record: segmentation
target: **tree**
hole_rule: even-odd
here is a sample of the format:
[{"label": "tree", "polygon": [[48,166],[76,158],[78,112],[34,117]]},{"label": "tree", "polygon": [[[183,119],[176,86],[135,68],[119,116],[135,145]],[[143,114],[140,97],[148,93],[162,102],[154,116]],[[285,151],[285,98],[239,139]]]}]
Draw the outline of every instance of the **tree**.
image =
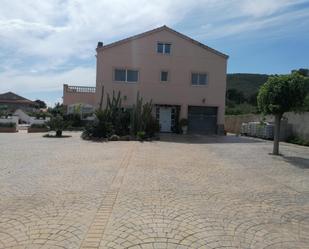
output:
[{"label": "tree", "polygon": [[301,68],[297,70],[292,70],[292,73],[298,72],[300,74],[306,77],[309,77],[309,69],[305,68]]},{"label": "tree", "polygon": [[56,132],[56,137],[61,137],[62,135],[62,131],[66,128],[68,124],[63,118],[61,115],[57,115],[53,117],[52,117],[50,121],[46,123],[48,124],[47,125],[50,129],[51,130]]},{"label": "tree", "polygon": [[41,100],[37,99],[38,100],[33,101],[37,103],[39,108],[46,108],[47,106],[45,102]]},{"label": "tree", "polygon": [[64,114],[64,109],[63,104],[58,103],[57,102],[53,108],[48,108],[48,112],[52,114],[54,116],[60,115],[63,116]]},{"label": "tree", "polygon": [[261,112],[265,114],[271,114],[275,116],[275,130],[274,139],[273,154],[278,156],[279,152],[279,147],[280,127],[281,119],[284,113],[290,111],[300,111],[303,107],[306,94],[305,86],[306,82],[306,78],[298,73],[296,72],[289,75],[282,75],[270,77],[265,84],[261,86],[258,95],[258,106]]},{"label": "tree", "polygon": [[226,93],[226,96],[228,100],[232,101],[237,104],[245,103],[246,99],[243,92],[240,91],[236,89],[228,89]]}]

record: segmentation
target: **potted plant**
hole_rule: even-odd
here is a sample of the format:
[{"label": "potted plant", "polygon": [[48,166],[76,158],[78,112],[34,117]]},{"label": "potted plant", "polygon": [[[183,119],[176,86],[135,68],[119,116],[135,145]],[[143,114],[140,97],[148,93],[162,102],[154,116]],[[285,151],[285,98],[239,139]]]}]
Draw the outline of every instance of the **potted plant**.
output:
[{"label": "potted plant", "polygon": [[183,134],[187,134],[188,126],[188,120],[184,118],[182,118],[179,123],[180,126]]}]

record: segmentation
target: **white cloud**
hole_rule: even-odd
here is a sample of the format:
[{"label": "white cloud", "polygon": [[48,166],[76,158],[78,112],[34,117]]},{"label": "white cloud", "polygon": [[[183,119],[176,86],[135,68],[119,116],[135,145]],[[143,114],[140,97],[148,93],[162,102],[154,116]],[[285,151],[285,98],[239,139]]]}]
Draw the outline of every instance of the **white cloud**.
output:
[{"label": "white cloud", "polygon": [[79,67],[74,68],[74,69],[63,72],[58,72],[42,74],[30,73],[21,73],[17,70],[9,71],[0,74],[0,92],[15,91],[24,93],[35,92],[40,92],[57,91],[62,89],[63,84],[68,84],[70,85],[75,84],[80,85],[95,86],[95,68]]},{"label": "white cloud", "polygon": [[[189,31],[194,38],[209,39],[221,38],[225,36],[235,36],[258,30],[264,30],[273,27],[286,26],[292,20],[308,17],[308,12],[296,11],[290,12],[288,8],[301,3],[308,2],[308,0],[173,0],[112,0],[99,0],[95,1],[83,0],[51,0],[47,1],[37,0],[2,0],[0,11],[0,91],[11,90],[23,88],[30,91],[59,89],[65,81],[74,84],[95,84],[95,67],[89,68],[90,64],[94,65],[94,50],[97,41],[109,42],[165,24],[173,26],[182,22],[191,23],[193,29]],[[88,66],[78,65],[79,60]],[[55,72],[62,69],[61,73]]]}]

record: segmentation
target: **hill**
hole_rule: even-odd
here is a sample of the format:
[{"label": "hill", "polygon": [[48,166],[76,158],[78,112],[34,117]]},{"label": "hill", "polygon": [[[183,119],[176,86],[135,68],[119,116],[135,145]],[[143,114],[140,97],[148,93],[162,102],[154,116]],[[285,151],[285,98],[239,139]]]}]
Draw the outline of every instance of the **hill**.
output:
[{"label": "hill", "polygon": [[248,98],[249,97],[258,92],[259,87],[266,82],[269,76],[270,75],[262,74],[253,74],[241,73],[237,73],[235,74],[228,74],[227,77],[227,90],[232,89],[236,89],[241,92],[243,92],[244,96]]}]

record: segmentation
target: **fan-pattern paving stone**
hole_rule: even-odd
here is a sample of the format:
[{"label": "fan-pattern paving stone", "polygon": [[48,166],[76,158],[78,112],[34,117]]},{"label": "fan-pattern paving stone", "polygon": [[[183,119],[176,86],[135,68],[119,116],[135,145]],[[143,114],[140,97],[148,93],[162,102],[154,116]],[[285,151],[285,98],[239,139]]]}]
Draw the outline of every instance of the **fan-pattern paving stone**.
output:
[{"label": "fan-pattern paving stone", "polygon": [[97,143],[82,141],[77,133],[72,133],[73,137],[64,139],[46,139],[37,134],[0,134],[0,248],[43,249],[77,248],[90,249],[99,248],[122,249],[208,248],[275,249],[300,248],[309,248],[309,148],[283,144],[281,148],[284,157],[275,157],[268,154],[271,149],[271,142],[233,137],[193,137],[163,136],[161,141],[151,142],[119,142]]}]

